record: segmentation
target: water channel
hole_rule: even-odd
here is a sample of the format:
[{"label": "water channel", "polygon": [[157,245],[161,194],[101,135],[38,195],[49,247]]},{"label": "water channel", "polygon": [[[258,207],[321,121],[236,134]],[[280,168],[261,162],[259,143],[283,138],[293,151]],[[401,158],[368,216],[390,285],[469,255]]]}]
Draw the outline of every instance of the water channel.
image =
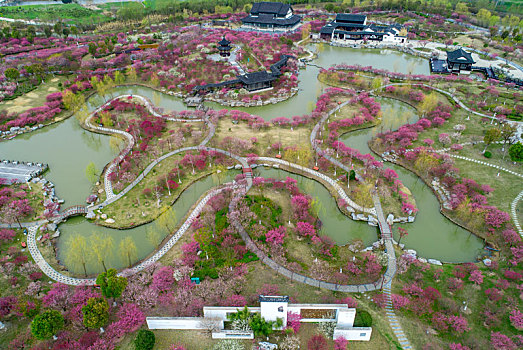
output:
[{"label": "water channel", "polygon": [[[405,244],[406,248],[416,250],[421,257],[432,258],[448,262],[465,262],[474,261],[476,257],[483,247],[483,242],[469,232],[454,224],[439,212],[440,205],[430,188],[417,176],[401,167],[391,163],[385,163],[385,166],[391,168],[397,172],[401,181],[413,194],[419,210],[413,223],[393,226],[395,240],[399,239],[397,228],[402,227],[408,231],[408,235],[400,241]],[[400,101],[388,98],[376,98],[381,105],[382,115],[382,123],[376,127],[347,133],[341,136],[340,140],[350,147],[357,149],[362,153],[371,153],[367,143],[378,132],[396,129],[407,122],[411,123],[417,121],[419,117],[416,110],[412,107]]]},{"label": "water channel", "polygon": [[[80,128],[76,119],[72,118],[62,122],[0,144],[0,158],[49,163],[50,170],[45,176],[55,184],[58,196],[66,201],[66,206],[84,203],[91,187],[85,176],[85,167],[92,160],[100,171],[116,154],[109,148],[109,137],[88,132]],[[421,212],[414,224],[405,225],[410,234],[403,241],[423,256],[448,261],[472,261],[481,245],[478,239],[448,221],[439,213],[437,200],[427,187],[411,173],[393,167],[400,175],[402,180],[413,192]],[[387,69],[404,73],[429,74],[427,60],[388,50],[374,50],[343,48],[325,46],[313,63],[326,68],[335,63],[370,65],[376,68]],[[354,222],[339,212],[334,201],[323,186],[311,180],[299,179],[304,191],[320,198],[326,213],[320,215],[326,232],[340,245],[357,238],[368,244],[376,239],[376,229],[360,222]],[[317,98],[325,86],[316,79],[320,68],[308,66],[300,71],[299,94],[286,101],[273,105],[242,109],[258,115],[267,120],[282,116],[287,117],[309,113]],[[121,269],[124,265],[117,253],[120,240],[126,236],[132,236],[138,248],[138,260],[148,255],[156,248],[144,237],[147,230],[153,223],[130,230],[119,231],[95,226],[80,218],[75,218],[59,226],[62,233],[57,246],[63,248],[68,236],[74,232],[89,235],[94,231],[105,231],[114,237],[115,253],[107,265]],[[106,99],[123,94],[137,94],[147,97],[157,106],[167,111],[187,109],[180,99],[142,86],[127,86],[114,89]],[[403,104],[382,99],[384,120],[383,128],[395,128],[408,120],[415,120],[415,113]],[[211,178],[205,178],[192,185],[175,205],[178,218],[182,218],[193,203],[207,190],[214,186]],[[362,153],[369,153],[366,143],[376,132],[374,128],[345,135],[343,139],[349,146],[360,149]],[[88,100],[88,107],[91,111],[105,101],[96,95]],[[262,170],[274,178],[274,172],[283,176],[283,171]],[[97,266],[89,266],[89,271],[95,272],[101,269]],[[210,103],[209,107],[220,109],[225,107]]]}]

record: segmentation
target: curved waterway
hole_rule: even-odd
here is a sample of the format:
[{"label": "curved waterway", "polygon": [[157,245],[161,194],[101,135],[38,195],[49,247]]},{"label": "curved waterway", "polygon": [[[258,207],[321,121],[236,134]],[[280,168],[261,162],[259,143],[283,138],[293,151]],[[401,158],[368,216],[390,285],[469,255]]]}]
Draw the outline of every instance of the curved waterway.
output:
[{"label": "curved waterway", "polygon": [[325,235],[333,239],[337,245],[344,245],[355,240],[361,240],[366,247],[377,240],[377,227],[369,226],[366,222],[358,221],[354,221],[340,211],[335,200],[327,189],[320,183],[309,178],[279,169],[257,167],[255,171],[259,176],[281,180],[290,177],[297,180],[297,184],[301,191],[309,195],[318,201],[319,205],[318,215],[322,223],[322,226],[320,235]]},{"label": "curved waterway", "polygon": [[[116,154],[109,146],[109,136],[91,133],[82,129],[74,117],[62,122],[0,144],[0,158],[48,163],[51,169],[44,175],[55,184],[57,195],[66,201],[65,206],[84,204],[91,187],[85,176],[85,168],[92,160],[100,171]],[[481,245],[480,241],[444,218],[439,212],[439,206],[435,197],[425,185],[414,175],[404,170],[393,167],[400,175],[401,180],[412,190],[417,201],[420,212],[414,224],[405,225],[410,235],[402,240],[407,246],[417,250],[421,256],[437,258],[446,261],[472,261]],[[361,222],[354,222],[341,213],[327,190],[318,182],[279,170],[265,169],[260,171],[264,176],[280,178],[288,176],[298,179],[298,183],[304,192],[313,194],[323,204],[319,214],[323,224],[323,233],[328,235],[338,244],[343,245],[355,239],[361,239],[366,245],[377,239],[376,228]],[[389,50],[340,48],[324,45],[313,64],[326,68],[338,63],[357,64],[404,73],[429,74],[427,60]],[[137,260],[143,259],[157,247],[146,239],[147,230],[154,227],[154,223],[127,230],[115,230],[96,226],[81,218],[73,218],[60,225],[62,235],[58,241],[59,259],[65,251],[67,239],[73,232],[88,236],[94,231],[110,233],[114,240],[114,253],[106,262],[108,267],[123,268],[127,264],[119,257],[118,248],[120,241],[127,236],[132,236],[138,249]],[[320,69],[315,66],[306,66],[299,74],[298,94],[286,101],[273,105],[240,109],[260,116],[267,120],[310,113],[325,86],[316,79]],[[104,98],[94,95],[88,99],[88,109],[91,111],[112,97],[123,94],[137,94],[148,98],[158,107],[167,112],[187,109],[179,98],[140,86],[122,86],[115,89]],[[191,185],[174,205],[178,218],[184,217],[188,210],[203,193],[214,186],[211,178],[207,177]],[[396,128],[407,120],[412,121],[418,118],[399,102],[388,102],[381,100],[384,110],[384,122],[380,128]],[[370,152],[366,144],[377,128],[345,134],[341,139],[352,147],[360,149],[362,153]],[[88,272],[93,273],[101,271],[101,266],[88,264]],[[216,109],[228,108],[215,103],[205,104]],[[404,115],[399,120],[397,115]]]},{"label": "curved waterway", "polygon": [[[414,174],[401,167],[391,163],[385,163],[385,166],[394,169],[403,183],[413,194],[419,210],[414,223],[394,225],[393,229],[395,239],[399,240],[398,227],[403,227],[408,231],[408,235],[400,240],[407,248],[416,250],[421,257],[432,258],[447,262],[472,262],[483,249],[483,242],[476,236],[453,223],[441,214],[439,202],[428,186]],[[376,98],[382,107],[382,123],[376,127],[347,133],[341,136],[340,140],[350,147],[358,149],[362,153],[371,153],[367,143],[378,132],[398,129],[402,124],[416,122],[419,118],[416,109],[403,102],[388,98]]]},{"label": "curved waterway", "polygon": [[[67,251],[67,246],[69,238],[72,234],[79,234],[85,237],[89,237],[93,232],[106,234],[113,238],[113,251],[105,262],[107,268],[114,268],[119,269],[127,267],[128,261],[126,257],[122,258],[119,252],[119,246],[121,241],[127,237],[131,237],[135,244],[137,249],[137,254],[132,264],[145,258],[157,248],[159,242],[151,242],[147,237],[147,231],[152,230],[158,232],[161,239],[165,238],[167,234],[166,230],[159,227],[153,222],[130,229],[122,230],[118,230],[92,224],[83,217],[74,217],[59,225],[61,233],[57,246],[58,248],[58,259],[62,261]],[[186,217],[190,208],[194,205],[203,194],[218,185],[215,178],[211,176],[207,176],[190,185],[180,196],[173,206],[176,216],[177,224]],[[102,266],[95,262],[91,262],[86,265],[88,273],[98,273],[104,270]],[[231,181],[238,172],[231,169],[227,174],[223,182]],[[83,273],[83,267],[78,270],[73,270],[74,272]]]}]

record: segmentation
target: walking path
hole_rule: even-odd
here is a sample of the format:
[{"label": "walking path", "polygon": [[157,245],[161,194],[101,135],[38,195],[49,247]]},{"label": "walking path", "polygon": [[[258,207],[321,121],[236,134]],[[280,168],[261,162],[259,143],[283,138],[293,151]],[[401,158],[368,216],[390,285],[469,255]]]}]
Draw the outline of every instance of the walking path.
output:
[{"label": "walking path", "polygon": [[373,208],[365,208],[359,205],[350,199],[346,193],[340,185],[336,181],[329,177],[319,172],[303,166],[286,161],[281,159],[268,157],[259,157],[257,161],[267,161],[280,164],[285,165],[291,168],[297,169],[301,171],[316,177],[320,178],[330,184],[336,191],[339,195],[347,204],[347,210],[352,211],[356,210],[357,211],[366,213],[376,215],[376,210]]},{"label": "walking path", "polygon": [[[374,212],[377,217],[380,230],[385,246],[385,250],[388,256],[388,262],[387,269],[383,277],[377,282],[382,284],[383,291],[386,297],[386,314],[390,325],[400,344],[403,349],[411,349],[412,347],[401,327],[392,308],[391,292],[392,280],[396,273],[397,266],[391,229],[385,218],[379,197],[375,189],[372,193],[372,197],[374,204]],[[348,101],[331,110],[324,116],[320,120],[315,126],[311,134],[310,139],[311,145],[318,154],[321,150],[315,141],[317,132],[325,121],[334,113],[348,103]],[[347,166],[330,156],[324,155],[325,158],[348,173],[350,170]],[[358,178],[360,176],[356,174]]]},{"label": "walking path", "polygon": [[521,191],[512,202],[511,205],[511,215],[514,222],[517,230],[521,237],[523,238],[523,231],[520,223],[519,222],[517,215],[517,207],[518,203],[521,199],[523,196],[523,191]]}]

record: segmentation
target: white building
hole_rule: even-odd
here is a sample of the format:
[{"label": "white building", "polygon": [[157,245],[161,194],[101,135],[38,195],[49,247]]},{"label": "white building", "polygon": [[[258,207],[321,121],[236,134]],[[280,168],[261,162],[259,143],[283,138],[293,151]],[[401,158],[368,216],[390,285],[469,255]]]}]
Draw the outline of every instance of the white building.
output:
[{"label": "white building", "polygon": [[[343,337],[348,340],[369,341],[372,333],[372,327],[354,327],[356,308],[348,308],[346,304],[289,304],[289,296],[269,296],[259,295],[260,307],[247,307],[251,313],[260,313],[263,318],[268,321],[275,321],[282,318],[284,328],[287,323],[287,316],[289,312],[301,315],[301,322],[317,323],[322,322],[337,322],[334,330],[333,339]],[[228,315],[238,312],[242,308],[234,307],[221,307],[205,306],[203,309],[204,317],[147,317],[146,321],[149,329],[169,329],[196,330],[207,329],[208,323],[211,319],[219,330],[212,333],[212,338],[231,339],[254,339],[253,332],[229,330],[224,330],[224,322],[228,320]],[[311,314],[319,315],[323,314],[323,317],[311,317]]]}]

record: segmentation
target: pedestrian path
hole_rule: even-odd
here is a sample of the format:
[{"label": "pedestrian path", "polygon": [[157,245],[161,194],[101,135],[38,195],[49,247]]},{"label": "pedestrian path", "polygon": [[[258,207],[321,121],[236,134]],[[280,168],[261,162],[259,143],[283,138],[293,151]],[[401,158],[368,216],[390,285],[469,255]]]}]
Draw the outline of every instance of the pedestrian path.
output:
[{"label": "pedestrian path", "polygon": [[523,238],[523,231],[517,215],[517,209],[518,203],[521,199],[523,196],[523,191],[521,191],[512,202],[511,205],[511,215],[514,222],[516,228],[521,237]]}]

